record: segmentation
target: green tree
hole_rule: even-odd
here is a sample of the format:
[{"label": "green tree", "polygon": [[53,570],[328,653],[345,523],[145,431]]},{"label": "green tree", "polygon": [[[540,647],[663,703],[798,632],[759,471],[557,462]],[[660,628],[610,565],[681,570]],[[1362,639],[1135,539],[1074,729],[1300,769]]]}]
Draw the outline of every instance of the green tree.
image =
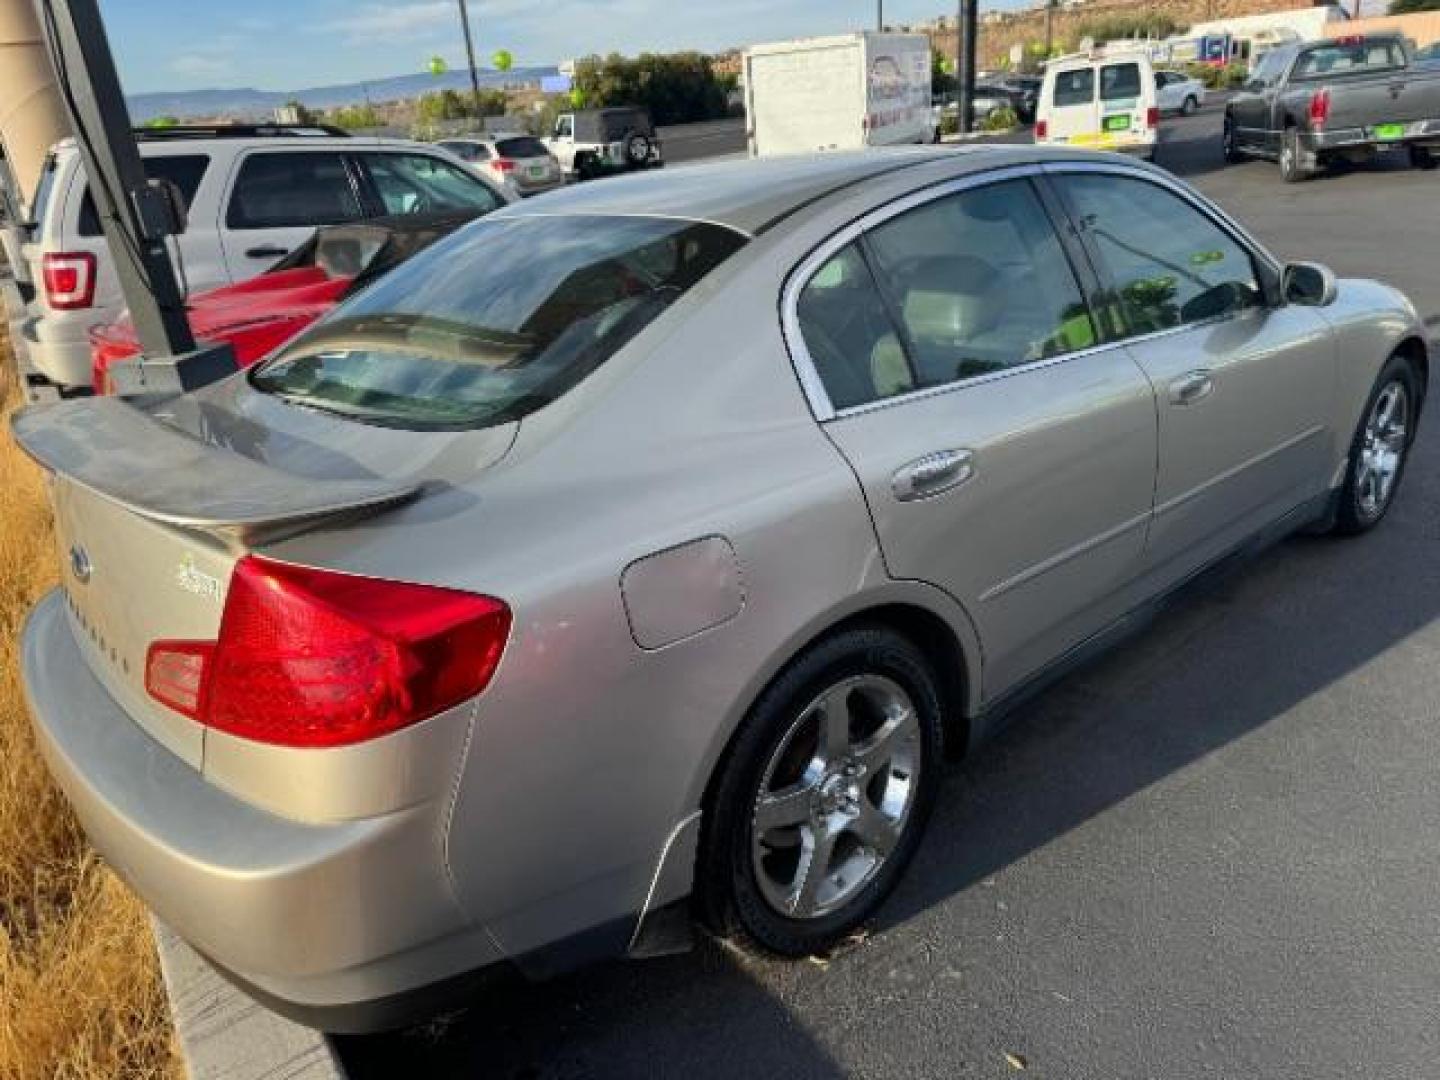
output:
[{"label": "green tree", "polygon": [[337,108],[330,116],[330,122],[339,127],[348,130],[375,128],[383,126],[383,120],[373,105],[367,104],[362,106],[353,106]]},{"label": "green tree", "polygon": [[176,127],[180,125],[179,118],[172,116],[159,116],[146,121],[138,126],[148,129],[166,129]]},{"label": "green tree", "polygon": [[589,107],[639,105],[647,108],[656,124],[663,125],[721,118],[727,115],[729,95],[735,80],[716,76],[710,57],[697,52],[681,52],[672,54],[643,54],[633,60],[613,53],[604,58],[588,58],[577,63],[574,81],[575,96]]},{"label": "green tree", "polygon": [[1440,11],[1440,0],[1391,0],[1388,11],[1392,15],[1398,15],[1436,11]]},{"label": "green tree", "polygon": [[936,94],[947,95],[954,93],[956,89],[956,79],[953,62],[936,50],[932,50],[932,93]]}]

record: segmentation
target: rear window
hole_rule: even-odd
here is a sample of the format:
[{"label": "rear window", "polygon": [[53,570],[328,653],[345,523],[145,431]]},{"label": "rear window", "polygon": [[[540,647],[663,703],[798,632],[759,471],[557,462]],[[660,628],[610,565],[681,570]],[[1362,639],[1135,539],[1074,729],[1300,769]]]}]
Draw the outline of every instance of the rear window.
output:
[{"label": "rear window", "polygon": [[469,227],[398,268],[344,306],[251,376],[254,387],[298,403],[386,426],[438,429],[481,427],[515,420],[559,398],[614,354],[745,242],[739,234],[717,225],[664,219],[563,216],[490,219]]},{"label": "rear window", "polygon": [[548,153],[546,147],[536,138],[526,136],[499,140],[496,144],[496,149],[503,157],[523,159],[530,158],[544,158]]},{"label": "rear window", "polygon": [[1142,82],[1140,66],[1135,63],[1107,65],[1101,71],[1101,99],[1106,102],[1133,101],[1141,96]]},{"label": "rear window", "polygon": [[[191,205],[212,159],[207,155],[180,155],[144,158],[143,164],[148,178],[169,180],[177,186],[184,198],[187,207]],[[82,237],[94,237],[103,234],[93,197],[87,185],[82,201],[78,229]]]},{"label": "rear window", "polygon": [[1095,75],[1092,67],[1057,73],[1053,99],[1055,106],[1061,107],[1088,104],[1094,101]]},{"label": "rear window", "polygon": [[1291,79],[1316,79],[1341,75],[1383,71],[1403,66],[1403,57],[1397,43],[1392,41],[1361,41],[1354,42],[1336,42],[1316,47],[1301,55]]}]

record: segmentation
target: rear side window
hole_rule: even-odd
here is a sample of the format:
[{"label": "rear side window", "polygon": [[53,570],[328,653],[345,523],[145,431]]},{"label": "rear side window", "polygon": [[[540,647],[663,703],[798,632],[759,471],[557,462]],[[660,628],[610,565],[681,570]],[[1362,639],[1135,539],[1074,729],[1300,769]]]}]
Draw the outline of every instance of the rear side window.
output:
[{"label": "rear side window", "polygon": [[316,226],[354,221],[363,216],[359,200],[342,156],[336,153],[313,152],[252,153],[242,165],[227,213],[227,224],[231,229],[244,230]]},{"label": "rear side window", "polygon": [[542,158],[547,156],[548,152],[544,145],[536,138],[527,136],[501,140],[496,143],[496,149],[503,157],[523,159],[530,158]]},{"label": "rear side window", "polygon": [[828,261],[803,288],[797,310],[802,336],[834,406],[841,409],[1000,371],[1095,345],[1096,337],[1087,306],[1047,214],[1027,181],[1000,183],[938,199],[875,227],[860,247],[852,244]]},{"label": "rear side window", "polygon": [[1142,84],[1140,65],[1134,63],[1106,65],[1101,70],[1101,99],[1106,102],[1133,101],[1141,96]]},{"label": "rear side window", "polygon": [[1076,70],[1060,72],[1056,77],[1053,101],[1055,106],[1060,107],[1088,104],[1094,102],[1095,90],[1095,74],[1093,69],[1085,68]]},{"label": "rear side window", "polygon": [[52,199],[59,169],[56,157],[52,154],[45,159],[31,210],[31,222],[37,226],[43,227],[46,213]]},{"label": "rear side window", "polygon": [[1302,54],[1292,74],[1292,80],[1317,79],[1333,76],[1383,71],[1401,67],[1404,60],[1397,43],[1390,41],[1366,41],[1362,39],[1355,42],[1335,42],[1314,48]]},{"label": "rear side window", "polygon": [[[207,155],[181,155],[177,156],[147,157],[143,162],[147,177],[151,179],[164,179],[176,184],[184,198],[187,206],[191,205],[212,159]],[[93,237],[101,235],[102,231],[93,197],[87,185],[81,206],[79,225],[79,234],[84,237]]]},{"label": "rear side window", "polygon": [[394,215],[469,210],[486,213],[503,205],[503,201],[493,190],[471,173],[439,158],[426,155],[389,153],[361,155],[361,162],[388,215]]},{"label": "rear side window", "polygon": [[472,225],[392,271],[251,375],[254,387],[299,403],[385,426],[439,429],[481,427],[515,420],[554,401],[606,361],[744,243],[742,235],[716,225],[667,219],[576,216],[488,219]]}]

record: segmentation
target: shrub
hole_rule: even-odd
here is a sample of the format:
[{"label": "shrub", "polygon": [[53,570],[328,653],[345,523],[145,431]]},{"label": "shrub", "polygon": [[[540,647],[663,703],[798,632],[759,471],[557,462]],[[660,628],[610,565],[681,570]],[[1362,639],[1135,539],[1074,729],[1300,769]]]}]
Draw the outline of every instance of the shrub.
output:
[{"label": "shrub", "polygon": [[1009,107],[1003,107],[994,110],[985,118],[981,126],[984,131],[991,132],[1009,132],[1019,126],[1019,119],[1015,110]]}]

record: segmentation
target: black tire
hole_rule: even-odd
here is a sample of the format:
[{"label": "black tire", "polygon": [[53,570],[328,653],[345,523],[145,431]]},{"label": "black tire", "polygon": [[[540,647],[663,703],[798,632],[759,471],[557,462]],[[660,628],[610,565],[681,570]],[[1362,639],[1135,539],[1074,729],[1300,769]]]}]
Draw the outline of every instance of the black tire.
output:
[{"label": "black tire", "polygon": [[[922,652],[904,637],[881,625],[860,625],[824,639],[791,663],[762,694],[736,735],[718,771],[707,802],[697,870],[696,899],[703,921],[719,936],[749,948],[784,956],[802,956],[828,949],[866,920],[889,894],[917,848],[938,789],[943,758],[942,705],[936,677]],[[832,909],[795,917],[781,911],[760,880],[762,858],[786,858],[785,848],[794,848],[796,864],[791,896],[801,896],[806,835],[814,848],[821,826],[837,817],[816,804],[850,775],[818,745],[820,728],[806,741],[806,716],[824,716],[811,708],[832,689],[845,703],[846,739],[855,739],[865,711],[852,708],[857,696],[864,700],[865,690],[844,691],[861,680],[900,688],[911,704],[918,726],[877,769],[852,782],[868,812],[875,807],[876,785],[888,793],[896,763],[907,753],[914,758],[909,780],[914,785],[888,855],[878,860],[868,876],[857,873],[833,901],[844,900]],[[781,762],[804,771],[785,787],[810,801],[798,825],[773,827],[764,836],[793,835],[793,843],[769,847],[754,837],[756,808]],[[857,860],[874,855],[855,836],[824,825],[835,840],[836,859],[847,834]],[[832,879],[828,860],[819,879],[840,889],[844,865]],[[856,807],[842,803],[839,820]],[[768,890],[773,894],[777,883],[769,878]]]},{"label": "black tire", "polygon": [[1181,110],[1182,115],[1187,117],[1192,116],[1199,110],[1199,104],[1197,99],[1193,96],[1187,96],[1183,103]]},{"label": "black tire", "polygon": [[[1422,386],[1414,365],[1403,355],[1394,355],[1386,363],[1368,397],[1352,442],[1344,485],[1340,492],[1333,532],[1339,535],[1357,535],[1368,531],[1380,523],[1393,505],[1401,485],[1416,431],[1422,397]],[[1365,478],[1367,449],[1372,445],[1372,426],[1382,399],[1393,387],[1398,387],[1404,396],[1403,437],[1398,437],[1399,460],[1385,496],[1376,507],[1367,500]]]},{"label": "black tire", "polygon": [[593,155],[586,153],[577,156],[575,160],[575,171],[578,181],[587,181],[597,178],[601,173],[597,162]]},{"label": "black tire", "polygon": [[1301,183],[1313,178],[1317,170],[1314,155],[1306,151],[1301,143],[1299,130],[1293,126],[1286,128],[1282,136],[1279,164],[1282,181],[1289,183]]},{"label": "black tire", "polygon": [[1239,150],[1235,132],[1235,128],[1232,116],[1227,113],[1224,119],[1222,142],[1222,151],[1225,162],[1229,164],[1236,164],[1245,160],[1245,155]]},{"label": "black tire", "polygon": [[1430,148],[1418,145],[1410,145],[1409,152],[1411,165],[1415,168],[1427,171],[1433,170],[1440,166],[1440,160]]}]

